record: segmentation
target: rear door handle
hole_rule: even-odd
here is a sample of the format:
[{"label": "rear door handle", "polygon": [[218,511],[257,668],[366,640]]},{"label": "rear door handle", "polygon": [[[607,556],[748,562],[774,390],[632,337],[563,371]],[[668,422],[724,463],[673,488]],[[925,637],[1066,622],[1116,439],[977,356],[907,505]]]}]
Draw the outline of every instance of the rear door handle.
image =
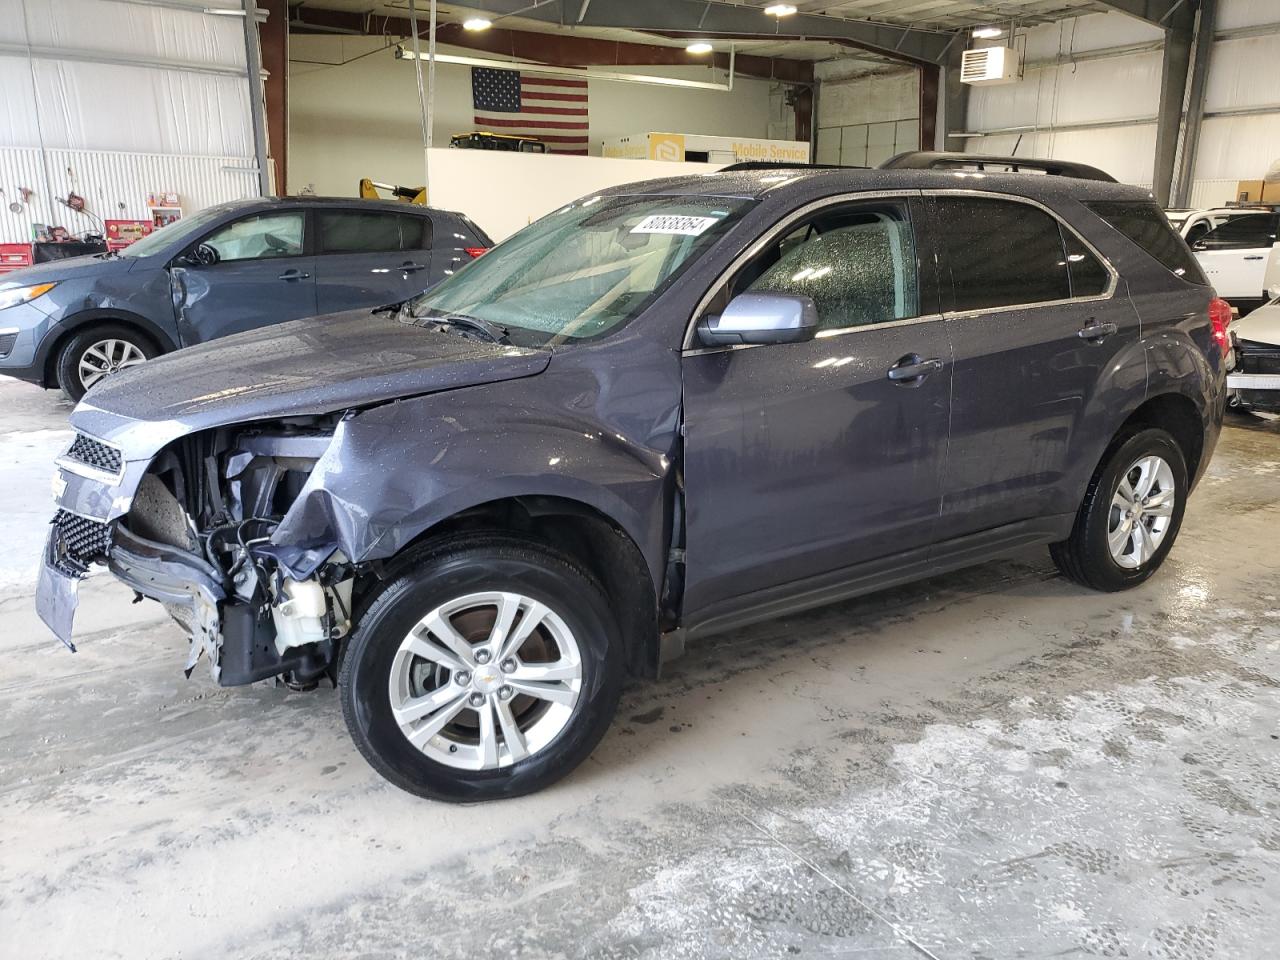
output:
[{"label": "rear door handle", "polygon": [[1118,330],[1117,324],[1110,322],[1092,323],[1079,330],[1077,335],[1082,339],[1092,342],[1100,342],[1109,336],[1115,334]]},{"label": "rear door handle", "polygon": [[1246,261],[1260,261],[1265,259],[1265,256],[1261,255],[1250,255],[1243,258]]},{"label": "rear door handle", "polygon": [[941,370],[945,363],[939,358],[922,359],[917,355],[912,354],[900,358],[887,372],[888,380],[898,384],[907,384],[918,383],[931,373]]},{"label": "rear door handle", "polygon": [[405,273],[413,273],[422,270],[427,269],[427,265],[415,263],[407,260],[405,263],[401,264],[400,269]]},{"label": "rear door handle", "polygon": [[294,269],[290,269],[281,274],[278,279],[286,281],[293,281],[309,279],[311,274]]}]

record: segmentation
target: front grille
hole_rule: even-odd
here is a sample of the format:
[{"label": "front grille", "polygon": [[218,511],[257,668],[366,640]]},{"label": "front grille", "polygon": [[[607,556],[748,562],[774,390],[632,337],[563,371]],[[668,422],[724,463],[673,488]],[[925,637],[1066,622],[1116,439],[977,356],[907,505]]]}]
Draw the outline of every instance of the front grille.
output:
[{"label": "front grille", "polygon": [[86,435],[78,433],[66,455],[70,459],[90,466],[98,470],[114,475],[119,474],[122,466],[122,457],[119,450]]},{"label": "front grille", "polygon": [[52,522],[56,531],[54,565],[65,574],[76,577],[81,577],[87,574],[89,564],[105,557],[110,543],[110,525],[63,510],[59,510]]},{"label": "front grille", "polygon": [[7,357],[11,352],[16,342],[17,337],[17,333],[0,334],[0,358]]}]

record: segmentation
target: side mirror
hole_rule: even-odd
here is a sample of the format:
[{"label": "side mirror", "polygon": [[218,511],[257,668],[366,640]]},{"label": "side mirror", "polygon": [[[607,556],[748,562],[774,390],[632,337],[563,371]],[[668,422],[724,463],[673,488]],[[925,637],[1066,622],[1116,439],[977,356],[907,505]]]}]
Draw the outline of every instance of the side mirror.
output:
[{"label": "side mirror", "polygon": [[193,266],[212,266],[219,262],[220,258],[217,248],[205,243],[201,243],[196,245],[184,259]]},{"label": "side mirror", "polygon": [[819,321],[816,305],[810,297],[801,295],[770,293],[743,293],[734,298],[720,315],[705,316],[699,321],[697,329],[700,341],[706,346],[794,343],[812,340],[818,331]]}]

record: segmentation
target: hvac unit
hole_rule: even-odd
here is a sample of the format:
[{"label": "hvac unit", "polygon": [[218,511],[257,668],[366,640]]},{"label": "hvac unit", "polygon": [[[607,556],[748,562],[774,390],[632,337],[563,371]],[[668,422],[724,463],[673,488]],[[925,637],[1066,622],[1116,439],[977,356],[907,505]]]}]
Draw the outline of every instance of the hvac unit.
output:
[{"label": "hvac unit", "polygon": [[988,85],[1014,82],[1018,80],[1021,68],[1021,55],[1017,49],[1003,46],[992,46],[963,51],[960,82],[975,85]]}]

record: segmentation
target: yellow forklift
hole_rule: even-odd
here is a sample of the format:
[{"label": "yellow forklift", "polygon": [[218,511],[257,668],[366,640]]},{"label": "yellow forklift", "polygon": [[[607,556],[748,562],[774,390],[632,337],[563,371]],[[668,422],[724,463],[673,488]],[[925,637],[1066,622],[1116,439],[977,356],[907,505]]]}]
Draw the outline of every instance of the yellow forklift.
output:
[{"label": "yellow forklift", "polygon": [[377,200],[386,198],[378,191],[388,191],[391,199],[397,200],[408,203],[426,206],[427,202],[427,192],[426,187],[406,187],[372,180],[367,177],[359,181],[359,198]]}]

